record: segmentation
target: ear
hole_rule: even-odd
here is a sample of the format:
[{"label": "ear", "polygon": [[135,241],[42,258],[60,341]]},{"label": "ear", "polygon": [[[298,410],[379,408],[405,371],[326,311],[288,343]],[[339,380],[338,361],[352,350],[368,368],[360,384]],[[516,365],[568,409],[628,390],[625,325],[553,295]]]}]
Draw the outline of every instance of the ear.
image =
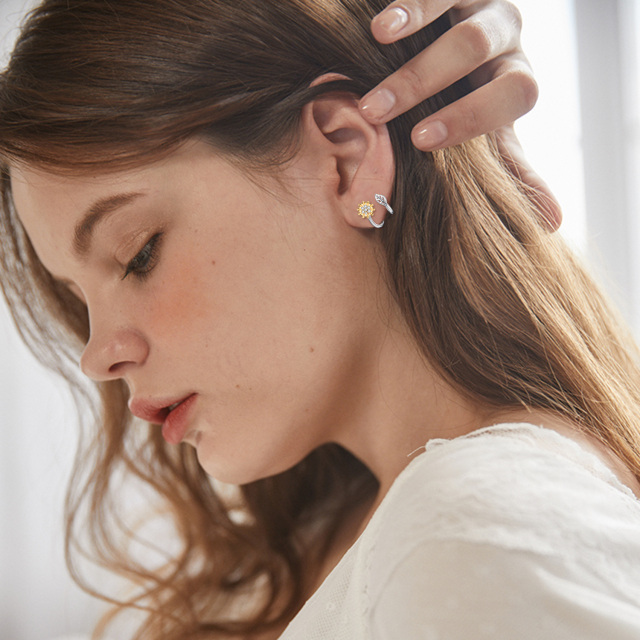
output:
[{"label": "ear", "polygon": [[[379,194],[390,200],[395,170],[392,146],[386,125],[373,125],[362,118],[356,97],[346,92],[334,92],[320,96],[302,109],[302,124],[303,145],[314,157],[328,190],[327,194],[333,210],[339,212],[347,223],[354,227],[370,229],[374,228],[369,218],[380,226],[389,213],[385,206],[376,202],[375,196]],[[313,82],[311,86],[344,77],[337,74],[326,74]],[[369,207],[361,205],[368,202],[374,212],[368,217]]]}]

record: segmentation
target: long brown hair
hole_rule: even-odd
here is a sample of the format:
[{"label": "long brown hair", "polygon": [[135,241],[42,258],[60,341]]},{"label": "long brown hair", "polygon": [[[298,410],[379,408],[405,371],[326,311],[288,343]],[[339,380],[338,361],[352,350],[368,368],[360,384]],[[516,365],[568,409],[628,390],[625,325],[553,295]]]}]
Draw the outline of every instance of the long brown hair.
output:
[{"label": "long brown hair", "polygon": [[[69,565],[80,583],[75,557],[86,555],[137,585],[130,597],[114,602],[116,612],[135,607],[147,612],[136,637],[142,639],[206,638],[247,635],[276,627],[294,615],[313,576],[312,548],[320,559],[345,512],[376,491],[375,479],[361,463],[337,446],[322,447],[289,471],[230,492],[216,485],[201,469],[190,446],[167,447],[156,428],[131,427],[126,388],[117,381],[87,387],[76,375],[77,358],[89,335],[87,309],[49,275],[38,261],[13,209],[8,164],[21,161],[57,171],[79,172],[140,165],[164,155],[196,135],[251,166],[272,169],[294,153],[301,107],[325,91],[339,90],[361,95],[449,28],[446,16],[413,37],[384,48],[376,43],[367,29],[371,18],[388,4],[384,0],[47,0],[29,16],[0,84],[0,154],[3,159],[0,252],[2,286],[20,332],[43,362],[69,379],[80,398],[92,404],[99,428],[90,427],[79,451],[67,503]],[[466,92],[464,80],[388,124],[397,164],[393,203],[399,213],[379,233],[387,258],[390,286],[421,350],[447,380],[476,401],[492,407],[527,407],[555,412],[601,440],[640,477],[640,381],[635,346],[591,280],[558,238],[546,235],[521,187],[504,169],[490,137],[431,154],[419,153],[408,141],[413,123]],[[123,520],[116,497],[122,472],[151,488],[171,516],[180,549],[168,544],[165,562],[148,567],[122,546],[123,535],[136,538],[134,524]],[[310,82],[328,71],[350,78],[310,88]]]}]

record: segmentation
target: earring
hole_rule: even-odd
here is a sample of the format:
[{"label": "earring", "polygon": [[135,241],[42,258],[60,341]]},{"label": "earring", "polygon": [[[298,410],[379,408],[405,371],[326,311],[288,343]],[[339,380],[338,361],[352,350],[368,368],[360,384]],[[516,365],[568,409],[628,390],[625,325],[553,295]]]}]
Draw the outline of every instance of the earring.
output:
[{"label": "earring", "polygon": [[[370,202],[366,201],[361,203],[358,208],[358,214],[360,217],[368,219],[371,225],[376,228],[380,228],[384,225],[384,221],[378,224],[372,218],[375,208]],[[376,193],[375,198],[376,202],[385,207],[390,214],[394,213],[385,196]]]}]

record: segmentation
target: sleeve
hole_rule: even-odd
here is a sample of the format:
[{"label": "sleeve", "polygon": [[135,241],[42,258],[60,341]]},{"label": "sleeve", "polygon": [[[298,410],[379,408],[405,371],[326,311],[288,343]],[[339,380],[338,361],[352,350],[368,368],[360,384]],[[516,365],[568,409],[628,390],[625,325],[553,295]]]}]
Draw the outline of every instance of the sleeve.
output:
[{"label": "sleeve", "polygon": [[377,597],[371,608],[369,621],[372,640],[505,640],[539,640],[544,637],[559,640],[600,640],[607,638],[630,640],[640,638],[640,611],[622,597],[606,593],[599,587],[598,580],[582,569],[576,568],[576,576],[556,558],[546,558],[532,553],[465,541],[436,541],[423,544],[407,552],[376,589]]}]

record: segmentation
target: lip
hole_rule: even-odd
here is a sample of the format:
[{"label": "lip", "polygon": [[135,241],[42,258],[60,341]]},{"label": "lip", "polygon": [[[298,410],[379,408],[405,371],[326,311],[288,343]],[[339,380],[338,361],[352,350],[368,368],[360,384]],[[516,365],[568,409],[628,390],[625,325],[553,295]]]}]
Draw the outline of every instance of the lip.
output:
[{"label": "lip", "polygon": [[[132,414],[148,422],[162,425],[162,435],[169,444],[178,444],[183,440],[189,425],[191,410],[197,399],[197,394],[193,393],[179,398],[148,401],[132,398],[129,403],[129,408]],[[174,409],[168,410],[171,405],[177,405]]]}]

